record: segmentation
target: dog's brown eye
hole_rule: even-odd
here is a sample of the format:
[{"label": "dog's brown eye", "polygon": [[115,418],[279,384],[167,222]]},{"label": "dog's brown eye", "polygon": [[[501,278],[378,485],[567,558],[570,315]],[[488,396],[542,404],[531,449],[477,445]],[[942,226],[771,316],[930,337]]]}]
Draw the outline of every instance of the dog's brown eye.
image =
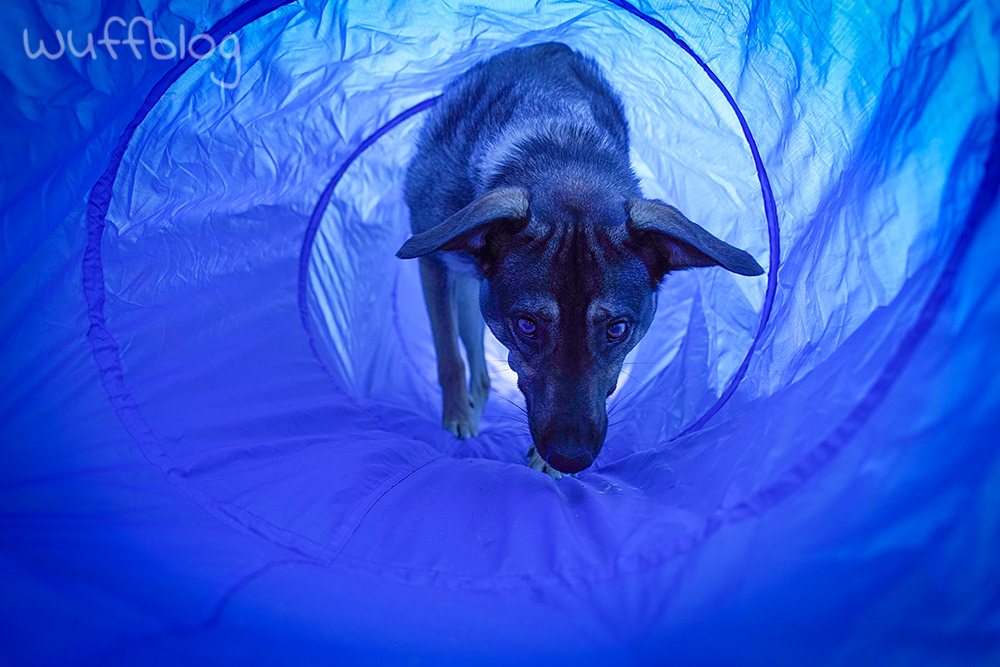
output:
[{"label": "dog's brown eye", "polygon": [[614,341],[619,340],[625,336],[628,326],[625,321],[617,321],[608,326],[606,334],[608,341]]},{"label": "dog's brown eye", "polygon": [[533,319],[522,317],[517,319],[517,329],[524,337],[533,338],[537,332],[537,326]]}]

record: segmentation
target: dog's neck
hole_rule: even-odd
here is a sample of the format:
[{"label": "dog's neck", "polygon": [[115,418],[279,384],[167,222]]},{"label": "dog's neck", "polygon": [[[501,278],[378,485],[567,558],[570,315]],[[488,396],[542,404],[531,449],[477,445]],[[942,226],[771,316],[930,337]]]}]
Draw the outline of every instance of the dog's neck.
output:
[{"label": "dog's neck", "polygon": [[543,180],[530,186],[532,215],[554,224],[569,225],[600,225],[612,221],[625,220],[627,214],[625,204],[631,194],[626,187],[616,188],[597,183],[587,174],[564,170],[558,177],[547,181]]},{"label": "dog's neck", "polygon": [[639,191],[638,183],[631,169],[627,139],[616,138],[591,119],[581,124],[574,124],[580,119],[544,118],[530,124],[522,123],[507,127],[499,136],[478,145],[471,156],[472,178],[478,196],[491,189],[504,185],[525,187],[530,191],[541,185],[563,184],[568,186],[573,180],[590,182],[598,189],[611,189],[626,197],[637,196]]}]

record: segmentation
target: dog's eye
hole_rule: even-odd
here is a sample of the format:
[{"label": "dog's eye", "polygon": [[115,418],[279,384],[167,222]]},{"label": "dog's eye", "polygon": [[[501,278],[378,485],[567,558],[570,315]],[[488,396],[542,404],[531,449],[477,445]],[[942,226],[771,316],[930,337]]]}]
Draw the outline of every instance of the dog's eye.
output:
[{"label": "dog's eye", "polygon": [[621,320],[612,323],[607,327],[606,336],[609,341],[616,341],[622,339],[625,335],[628,329],[627,322]]},{"label": "dog's eye", "polygon": [[534,338],[537,333],[537,325],[534,320],[526,317],[520,317],[517,321],[517,328],[520,334],[528,338]]}]

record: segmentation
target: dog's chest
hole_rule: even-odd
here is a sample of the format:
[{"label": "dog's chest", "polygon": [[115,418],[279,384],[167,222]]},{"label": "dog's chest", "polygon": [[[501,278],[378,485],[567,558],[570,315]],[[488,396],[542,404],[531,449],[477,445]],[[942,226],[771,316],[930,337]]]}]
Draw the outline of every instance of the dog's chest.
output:
[{"label": "dog's chest", "polygon": [[478,267],[475,259],[469,253],[449,251],[435,253],[445,265],[450,273],[458,275],[473,275],[478,277]]}]

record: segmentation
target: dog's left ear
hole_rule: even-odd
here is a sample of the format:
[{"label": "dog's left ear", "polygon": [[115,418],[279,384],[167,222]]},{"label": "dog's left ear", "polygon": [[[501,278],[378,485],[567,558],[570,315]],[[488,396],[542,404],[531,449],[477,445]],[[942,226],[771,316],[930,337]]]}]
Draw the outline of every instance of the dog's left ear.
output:
[{"label": "dog's left ear", "polygon": [[747,276],[761,275],[765,272],[751,255],[720,240],[687,218],[675,208],[657,200],[633,199],[628,202],[628,227],[634,250],[646,264],[652,278],[657,284],[667,272],[694,267],[720,266],[732,272]]},{"label": "dog's left ear", "polygon": [[408,239],[396,254],[399,258],[406,259],[419,257],[438,251],[464,251],[476,255],[486,246],[488,236],[498,223],[505,220],[517,222],[522,228],[528,217],[529,203],[527,190],[517,187],[500,187],[488,192],[432,228]]}]

